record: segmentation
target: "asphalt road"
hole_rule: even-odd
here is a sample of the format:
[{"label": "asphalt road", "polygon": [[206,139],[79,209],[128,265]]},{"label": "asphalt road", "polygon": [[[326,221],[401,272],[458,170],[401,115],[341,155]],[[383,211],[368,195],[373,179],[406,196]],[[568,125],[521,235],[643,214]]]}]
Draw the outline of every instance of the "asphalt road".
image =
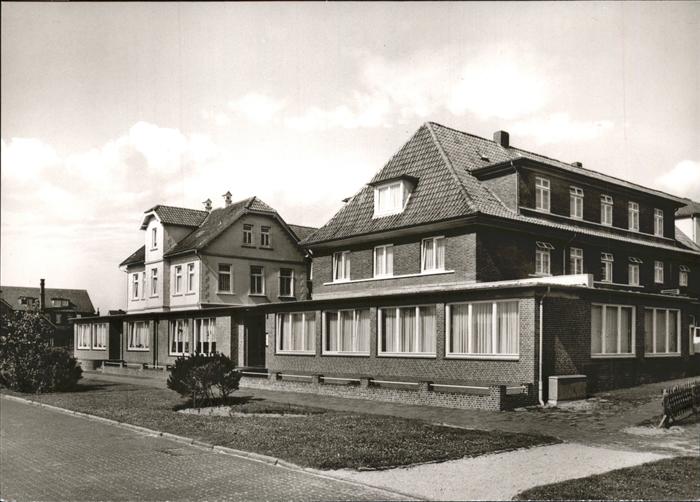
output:
[{"label": "asphalt road", "polygon": [[114,426],[18,402],[0,398],[0,498],[7,500],[228,500],[236,501],[279,500],[382,500],[401,498],[390,492],[327,478],[316,474],[276,466],[186,445],[160,437],[147,436]]}]

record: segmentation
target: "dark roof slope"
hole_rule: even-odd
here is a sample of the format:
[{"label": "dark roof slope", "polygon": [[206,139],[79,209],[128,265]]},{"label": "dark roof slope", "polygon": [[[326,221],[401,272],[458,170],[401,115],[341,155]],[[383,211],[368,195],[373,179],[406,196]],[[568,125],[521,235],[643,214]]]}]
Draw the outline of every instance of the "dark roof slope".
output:
[{"label": "dark roof slope", "polygon": [[124,261],[119,264],[120,267],[123,266],[141,263],[145,262],[145,246],[146,245],[142,246],[128,257]]},{"label": "dark roof slope", "polygon": [[188,251],[199,250],[206,246],[243,215],[251,211],[268,213],[274,216],[278,216],[275,210],[257,197],[254,196],[247,199],[235,202],[228,206],[212,210],[198,228],[184,238],[165,253],[164,256],[170,256]]},{"label": "dark roof slope", "polygon": [[675,214],[677,218],[690,217],[700,215],[700,202],[696,202],[690,199],[684,199],[685,202],[687,202],[687,205],[678,209]]},{"label": "dark roof slope", "polygon": [[163,224],[177,225],[182,226],[198,227],[205,219],[209,213],[206,211],[180,207],[161,205],[157,205],[144,212],[146,213],[155,212],[155,213]]},{"label": "dark roof slope", "polygon": [[[64,299],[69,300],[70,304],[69,308],[80,313],[93,314],[95,310],[87,291],[82,289],[45,288],[46,307],[51,309],[51,299]],[[20,304],[19,299],[22,297],[27,297],[39,299],[40,295],[40,287],[32,287],[0,286],[0,297],[4,300],[15,310],[29,310],[30,306]]]},{"label": "dark roof slope", "polygon": [[[302,242],[309,245],[364,234],[481,214],[594,236],[674,250],[678,250],[679,246],[665,244],[639,237],[625,235],[573,223],[561,223],[544,218],[522,215],[506,207],[490,190],[470,173],[474,169],[528,155],[536,160],[575,172],[579,168],[514,148],[505,148],[494,142],[429,122],[420,127],[414,135],[371,180],[371,184],[407,175],[418,178],[418,182],[402,213],[382,218],[373,218],[374,204],[372,186],[365,186],[323,226]],[[612,182],[613,178],[600,175],[599,179]],[[649,190],[629,183],[635,189]],[[651,191],[657,195],[669,197],[659,192]]]},{"label": "dark roof slope", "polygon": [[317,227],[303,226],[302,225],[288,224],[289,227],[294,233],[297,237],[299,241],[301,241],[310,235],[317,230]]},{"label": "dark roof slope", "polygon": [[675,226],[675,234],[676,240],[690,249],[700,252],[700,245],[697,244],[688,236],[681,230]]}]

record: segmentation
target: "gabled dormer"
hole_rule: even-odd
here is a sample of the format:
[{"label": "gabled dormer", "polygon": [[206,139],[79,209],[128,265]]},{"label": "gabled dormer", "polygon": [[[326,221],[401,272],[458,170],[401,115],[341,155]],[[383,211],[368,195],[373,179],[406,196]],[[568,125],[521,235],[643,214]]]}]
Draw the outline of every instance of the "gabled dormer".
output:
[{"label": "gabled dormer", "polygon": [[404,211],[412,193],[418,182],[418,178],[405,174],[399,176],[384,180],[374,182],[369,184],[374,188],[374,209],[373,218],[379,218],[398,214]]}]

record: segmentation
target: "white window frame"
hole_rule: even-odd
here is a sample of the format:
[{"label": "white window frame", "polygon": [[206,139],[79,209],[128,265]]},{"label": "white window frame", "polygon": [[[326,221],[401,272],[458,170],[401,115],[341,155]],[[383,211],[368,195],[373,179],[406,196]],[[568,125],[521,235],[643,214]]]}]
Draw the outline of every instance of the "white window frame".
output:
[{"label": "white window frame", "polygon": [[603,194],[601,197],[601,224],[605,226],[613,226],[613,214],[614,202],[612,196]]},{"label": "white window frame", "polygon": [[[295,298],[295,271],[290,268],[281,268],[278,273],[279,279],[278,285],[279,291],[279,297],[288,298]],[[283,294],[282,287],[282,283],[283,279],[289,279],[290,288],[289,289],[289,294]],[[289,271],[290,273],[289,277],[282,277],[282,271],[284,270]]]},{"label": "white window frame", "polygon": [[[680,357],[682,353],[681,340],[681,328],[682,324],[681,319],[681,311],[677,309],[672,309],[649,307],[645,307],[645,311],[650,310],[653,312],[652,317],[652,352],[648,352],[645,345],[645,357]],[[661,311],[666,312],[665,317],[665,345],[665,352],[656,352],[657,338],[659,335],[657,332],[657,312]],[[677,352],[669,352],[669,317],[668,312],[672,312],[670,311],[676,312],[676,334],[677,338],[676,342]]]},{"label": "white window frame", "polygon": [[582,220],[583,219],[584,195],[584,190],[578,187],[572,186],[570,188],[570,218]]},{"label": "white window frame", "polygon": [[[445,261],[446,263],[446,248],[447,241],[445,235],[441,235],[422,239],[421,244],[421,273],[428,273],[441,272],[446,270]],[[425,259],[426,247],[425,243],[432,240],[432,255],[434,267],[432,268],[425,268]],[[438,243],[442,241],[443,249],[443,261],[442,266],[438,266]]]},{"label": "white window frame", "polygon": [[[518,298],[507,299],[492,301],[456,302],[450,303],[446,305],[445,314],[445,358],[454,359],[475,359],[504,360],[519,360],[520,336],[520,303]],[[473,332],[472,311],[472,306],[476,304],[492,304],[492,327],[491,331],[492,341],[492,347],[496,347],[498,334],[497,329],[498,324],[497,311],[497,305],[500,303],[517,303],[518,321],[516,340],[517,352],[508,354],[492,353],[474,353],[472,347],[473,341],[472,336]],[[457,305],[468,305],[468,348],[467,352],[455,352],[451,351],[452,322],[451,317],[451,309]]]},{"label": "white window frame", "polygon": [[[193,320],[193,337],[192,348],[194,353],[207,354],[212,354],[216,352],[216,350],[211,350],[212,343],[216,346],[216,318],[197,318]],[[209,351],[203,351],[204,341],[202,337],[202,329],[206,321],[207,327],[207,339],[206,341],[209,345]]]},{"label": "white window frame", "polygon": [[602,272],[601,282],[610,283],[614,283],[614,255],[611,253],[601,253],[601,260]]},{"label": "white window frame", "polygon": [[90,350],[92,337],[90,324],[76,324],[76,345],[78,349],[83,350]]},{"label": "white window frame", "polygon": [[157,297],[158,295],[158,269],[156,268],[151,268],[151,297]]},{"label": "white window frame", "polygon": [[583,248],[576,248],[572,247],[570,250],[570,274],[584,274]]},{"label": "white window frame", "polygon": [[156,250],[158,241],[157,238],[157,227],[152,227],[151,232],[151,250]]},{"label": "white window frame", "polygon": [[[249,295],[254,296],[264,296],[266,291],[265,284],[265,271],[264,266],[258,265],[250,265],[250,274]],[[260,277],[261,291],[253,291],[253,277]],[[258,274],[254,273],[253,270],[255,268],[260,268],[260,273]]]},{"label": "white window frame", "polygon": [[[316,313],[311,311],[306,311],[304,312],[291,312],[279,313],[275,315],[276,329],[275,333],[276,337],[275,346],[275,354],[316,355]],[[302,315],[302,322],[301,345],[302,347],[307,345],[307,340],[311,338],[313,345],[313,349],[309,350],[288,350],[282,349],[282,343],[283,339],[282,332],[283,320],[284,316],[292,316],[295,315]],[[307,315],[314,316],[314,333],[306,333],[307,323]],[[294,344],[292,340],[292,347]]]},{"label": "white window frame", "polygon": [[536,176],[535,179],[535,209],[539,211],[550,212],[551,210],[551,184],[549,179],[544,177]]},{"label": "white window frame", "polygon": [[628,263],[628,284],[632,286],[640,286],[640,268],[638,263]]},{"label": "white window frame", "polygon": [[[373,277],[378,278],[390,277],[393,276],[393,244],[387,244],[385,245],[375,246],[373,252]],[[379,266],[378,253],[382,253],[381,261],[382,261],[381,265],[383,265],[384,273],[378,273]]]},{"label": "white window frame", "polygon": [[[591,305],[591,317],[592,315],[592,307],[597,306],[602,307],[601,314],[601,353],[594,353],[592,348],[593,342],[593,334],[591,331],[591,358],[636,358],[636,307],[632,305],[593,303]],[[606,313],[607,309],[617,309],[617,352],[606,352],[606,339],[607,317]],[[621,325],[622,327],[621,316],[622,308],[631,308],[632,312],[631,319],[631,331],[630,352],[621,353]]]},{"label": "white window frame", "polygon": [[260,243],[261,247],[271,247],[271,238],[270,233],[271,227],[269,226],[261,226],[260,229]]},{"label": "white window frame", "polygon": [[654,260],[654,280],[655,284],[664,284],[664,261]]},{"label": "white window frame", "polygon": [[[234,289],[233,284],[233,265],[230,263],[217,263],[217,293],[223,293],[228,294],[232,293]],[[229,290],[221,289],[221,275],[227,275],[229,279]],[[221,270],[222,265],[229,268],[227,272]]]},{"label": "white window frame", "polygon": [[632,201],[628,201],[628,230],[632,231],[639,232],[639,203]]},{"label": "white window frame", "polygon": [[664,237],[664,214],[662,209],[654,208],[654,236]]},{"label": "white window frame", "polygon": [[[425,304],[421,305],[405,305],[393,307],[379,307],[377,310],[377,353],[378,357],[396,357],[435,358],[436,356],[438,331],[437,326],[437,305],[433,304]],[[400,330],[400,309],[414,308],[416,310],[415,319],[415,345],[418,346],[418,341],[420,338],[420,308],[433,308],[435,312],[436,322],[434,338],[435,348],[432,352],[389,352],[382,350],[383,328],[382,323],[385,310],[395,309],[397,322],[395,324],[394,337],[395,345],[398,346],[398,341],[401,335]]]},{"label": "white window frame", "polygon": [[[109,329],[108,323],[96,323],[91,325],[91,336],[92,350],[106,350],[107,348]],[[99,332],[100,328],[105,331]]]},{"label": "white window frame", "polygon": [[[375,186],[374,191],[374,211],[373,218],[378,218],[401,213],[405,208],[409,198],[410,198],[410,193],[404,180],[398,180]],[[392,190],[396,190],[399,192],[397,201],[398,205],[394,207],[380,208],[380,193],[385,190],[391,195]]]},{"label": "white window frame", "polygon": [[132,300],[138,300],[139,298],[139,273],[133,273],[132,276]]},{"label": "white window frame", "polygon": [[195,292],[195,278],[196,274],[195,269],[195,263],[191,262],[186,264],[187,270],[187,276],[186,280],[187,282],[186,286],[186,291],[189,293]]},{"label": "white window frame", "polygon": [[[551,251],[555,248],[549,243],[537,241],[536,244],[535,267],[535,275],[542,276],[551,276]],[[546,268],[544,266],[546,261]]]},{"label": "white window frame", "polygon": [[679,270],[679,286],[682,287],[687,287],[688,285],[690,268],[684,265],[680,265]]},{"label": "white window frame", "polygon": [[243,224],[243,245],[250,246],[254,245],[253,244],[253,225],[251,224]]},{"label": "white window frame", "polygon": [[[150,334],[149,323],[146,321],[131,321],[127,323],[127,351],[135,351],[148,352],[150,349]],[[141,326],[144,331],[145,329],[145,344],[141,347],[136,346],[132,343],[135,339],[137,325]]]},{"label": "white window frame", "polygon": [[[180,318],[182,319],[173,319],[169,321],[168,326],[168,354],[171,356],[182,356],[191,354],[193,347],[192,331],[190,321],[190,319]],[[183,334],[182,338],[175,339],[176,330],[181,327],[182,328]],[[174,344],[182,343],[182,351],[173,350]]]},{"label": "white window frame", "polygon": [[145,300],[147,296],[146,286],[147,282],[146,270],[145,270],[141,272],[141,284],[142,282],[141,289],[141,297],[140,295],[141,300]]},{"label": "white window frame", "polygon": [[178,295],[182,293],[182,277],[183,279],[182,270],[182,265],[176,265],[174,268],[174,295]]},{"label": "white window frame", "polygon": [[[370,352],[369,349],[371,341],[371,332],[367,334],[369,338],[367,342],[368,351],[360,351],[358,348],[359,343],[358,336],[358,326],[360,318],[360,311],[367,311],[370,315],[370,331],[371,329],[371,311],[368,307],[363,309],[344,309],[324,311],[322,313],[322,354],[327,355],[369,356]],[[327,340],[330,335],[327,331],[327,314],[334,314],[340,316],[341,313],[347,313],[351,312],[353,317],[352,324],[352,331],[353,351],[347,351],[339,350],[333,351],[329,350]],[[337,328],[335,335],[336,339],[336,347],[341,347],[340,338],[340,330],[341,324],[339,319],[336,324]]]},{"label": "white window frame", "polygon": [[345,282],[349,281],[351,276],[350,274],[351,270],[350,265],[350,251],[339,251],[332,254],[332,282]]}]

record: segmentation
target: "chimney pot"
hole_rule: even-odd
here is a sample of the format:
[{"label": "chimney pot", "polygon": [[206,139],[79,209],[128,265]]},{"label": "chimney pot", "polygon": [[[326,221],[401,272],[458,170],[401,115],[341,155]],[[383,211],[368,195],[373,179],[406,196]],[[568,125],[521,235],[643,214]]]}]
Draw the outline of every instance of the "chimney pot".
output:
[{"label": "chimney pot", "polygon": [[211,212],[212,208],[212,203],[211,199],[208,198],[207,200],[203,201],[204,207],[206,211]]},{"label": "chimney pot", "polygon": [[584,167],[583,166],[582,162],[578,161],[574,162],[572,162],[572,166],[582,168],[580,167]]},{"label": "chimney pot", "polygon": [[44,311],[45,309],[45,279],[41,277],[40,282],[40,306],[39,304],[40,311]]},{"label": "chimney pot", "polygon": [[227,207],[231,205],[232,201],[232,195],[229,190],[225,194],[223,194],[225,206]]},{"label": "chimney pot", "polygon": [[505,148],[509,148],[509,133],[505,131],[500,130],[495,132],[494,131],[493,138],[494,142]]}]

